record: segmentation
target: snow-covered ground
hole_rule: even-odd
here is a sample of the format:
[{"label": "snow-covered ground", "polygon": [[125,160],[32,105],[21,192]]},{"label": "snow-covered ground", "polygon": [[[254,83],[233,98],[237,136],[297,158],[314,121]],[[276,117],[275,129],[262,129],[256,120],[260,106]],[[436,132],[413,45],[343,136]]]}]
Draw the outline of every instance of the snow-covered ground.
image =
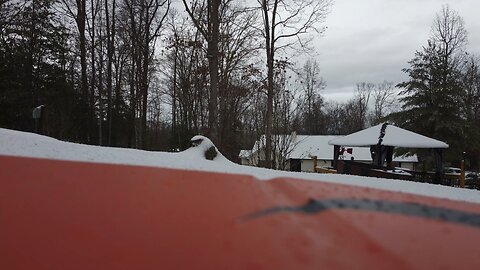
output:
[{"label": "snow-covered ground", "polygon": [[280,177],[286,177],[336,183],[381,189],[455,200],[480,203],[480,191],[436,185],[398,180],[384,179],[347,175],[319,174],[278,171],[239,165],[228,160],[220,154],[213,160],[206,160],[203,152],[211,146],[209,138],[198,137],[204,141],[199,145],[178,153],[156,152],[122,148],[115,148],[85,145],[60,141],[52,138],[35,134],[4,129],[0,129],[0,155],[11,156],[29,157],[101,163],[133,165],[192,170],[237,174],[253,175],[260,180],[268,180]]}]

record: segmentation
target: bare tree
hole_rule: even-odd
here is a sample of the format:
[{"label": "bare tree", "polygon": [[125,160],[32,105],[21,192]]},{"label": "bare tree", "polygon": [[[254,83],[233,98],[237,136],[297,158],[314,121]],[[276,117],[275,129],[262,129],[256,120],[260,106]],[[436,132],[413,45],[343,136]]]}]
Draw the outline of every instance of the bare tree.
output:
[{"label": "bare tree", "polygon": [[91,113],[93,109],[91,106],[88,106],[89,94],[88,89],[87,58],[87,38],[86,34],[87,12],[87,0],[61,0],[64,8],[68,16],[72,18],[75,22],[77,27],[80,57],[80,61],[81,71],[80,81],[81,103],[86,105],[86,108],[83,109],[85,115],[83,121],[86,125],[87,128],[86,133],[86,137],[85,141],[90,142],[90,137],[92,132],[90,122],[92,122],[91,118],[93,114]]},{"label": "bare tree", "polygon": [[377,83],[373,89],[372,95],[374,106],[370,119],[371,124],[374,125],[379,124],[382,120],[389,112],[390,109],[392,108],[396,101],[395,84],[392,82],[383,81],[385,82],[378,84]]},{"label": "bare tree", "polygon": [[259,89],[252,86],[247,78],[252,70],[250,64],[257,57],[261,47],[258,31],[254,27],[258,22],[258,14],[253,10],[249,9],[235,1],[230,0],[224,2],[220,9],[221,25],[220,24],[219,59],[219,140],[217,144],[220,148],[225,156],[233,159],[238,156],[238,152],[240,148],[239,142],[243,139],[240,131],[241,125],[240,121],[241,115],[246,109],[254,91]]},{"label": "bare tree", "polygon": [[[107,108],[107,145],[112,145],[112,132],[113,110],[114,105],[112,100],[113,84],[113,69],[115,46],[115,34],[116,28],[115,24],[116,16],[116,0],[104,0],[105,24],[105,33],[107,41],[107,72],[106,76]],[[117,101],[115,104],[115,113],[120,109]],[[111,2],[111,7],[109,6],[109,2]]]},{"label": "bare tree", "polygon": [[207,42],[207,56],[209,64],[210,86],[209,113],[208,124],[209,122],[209,136],[214,142],[218,141],[218,84],[219,50],[218,46],[219,40],[219,35],[220,23],[219,12],[221,0],[207,0],[206,4],[204,0],[199,1],[195,0],[188,4],[186,0],[182,0],[187,12],[198,30]]},{"label": "bare tree", "polygon": [[289,133],[285,134],[277,135],[273,137],[273,151],[274,155],[273,162],[274,169],[281,170],[289,170],[288,164],[291,153],[293,152],[300,142],[297,138],[297,134],[294,132]]},{"label": "bare tree", "polygon": [[[279,134],[273,135],[271,139],[273,147],[272,162],[272,168],[279,170],[289,170],[289,158],[291,154],[295,149],[301,141],[298,138],[296,132],[290,132],[292,133]],[[254,166],[264,166],[266,139],[264,134],[259,137],[260,139],[256,141],[250,154],[249,161],[249,165]]]},{"label": "bare tree", "polygon": [[131,60],[129,84],[130,90],[130,122],[131,120],[130,140],[131,146],[135,147],[146,148],[147,116],[149,85],[152,73],[154,69],[152,64],[154,59],[155,45],[158,38],[163,27],[163,23],[168,13],[171,4],[171,0],[137,0],[135,1],[124,1],[124,7],[125,11],[128,15],[128,29],[130,53]]},{"label": "bare tree", "polygon": [[320,69],[318,63],[314,60],[308,60],[303,67],[303,72],[300,76],[301,81],[304,91],[304,98],[305,102],[306,110],[308,114],[312,114],[315,99],[318,95],[320,90],[325,87],[325,83],[322,77],[320,77]]},{"label": "bare tree", "polygon": [[454,10],[450,9],[449,5],[443,5],[440,13],[436,15],[431,31],[431,41],[435,43],[440,50],[445,66],[448,66],[449,62],[456,52],[464,48],[468,40],[463,18]]},{"label": "bare tree", "polygon": [[151,73],[153,58],[155,47],[155,41],[159,36],[163,26],[164,21],[167,16],[171,4],[171,0],[150,0],[145,2],[144,33],[141,45],[143,62],[142,67],[141,85],[140,92],[142,97],[141,126],[141,140],[142,148],[146,149],[147,119],[148,97],[149,81],[149,77]]},{"label": "bare tree", "polygon": [[312,135],[314,134],[322,134],[325,125],[324,120],[324,116],[322,109],[324,102],[320,92],[325,86],[325,82],[320,75],[320,69],[318,63],[314,60],[307,60],[298,76],[299,81],[302,93],[298,101],[297,116],[297,120],[300,125],[298,128],[303,133]]},{"label": "bare tree", "polygon": [[275,76],[275,94],[273,102],[273,133],[279,135],[272,135],[272,152],[275,153],[272,158],[272,164],[274,169],[287,169],[286,167],[289,154],[293,151],[296,145],[296,134],[293,130],[294,110],[293,106],[295,97],[294,90],[290,89],[288,84],[286,75],[288,62],[284,61],[276,61]]},{"label": "bare tree", "polygon": [[241,81],[246,88],[254,90],[250,93],[250,98],[244,103],[245,107],[240,114],[240,120],[242,124],[242,138],[241,143],[248,148],[263,134],[264,129],[265,117],[266,97],[264,91],[264,77],[262,73],[262,68],[252,64],[251,64],[246,67],[241,77]]},{"label": "bare tree", "polygon": [[262,12],[263,20],[263,35],[265,39],[265,46],[267,65],[267,97],[266,120],[265,126],[266,134],[266,166],[271,168],[271,156],[272,144],[271,140],[272,130],[272,121],[274,90],[274,64],[276,52],[291,46],[296,43],[304,46],[306,40],[302,40],[303,35],[313,31],[320,33],[324,29],[319,27],[319,23],[323,21],[326,16],[328,8],[331,4],[331,0],[257,0]]},{"label": "bare tree", "polygon": [[201,34],[196,27],[192,27],[185,18],[178,18],[175,13],[172,13],[169,19],[170,32],[168,41],[170,52],[166,58],[164,71],[167,78],[168,91],[172,108],[172,136],[174,137],[173,146],[181,149],[187,146],[191,137],[194,133],[200,133],[207,129],[207,106],[205,105],[208,99],[207,83],[208,74],[208,70],[205,51],[202,48]]},{"label": "bare tree", "polygon": [[[89,10],[90,16],[90,20],[86,19],[87,25],[87,31],[89,35],[90,39],[90,49],[89,47],[90,55],[90,82],[89,105],[91,109],[89,118],[93,121],[95,118],[95,92],[97,84],[96,57],[97,42],[96,37],[97,16],[99,15],[101,2],[98,0],[90,0]],[[102,143],[101,118],[100,116],[98,136],[98,144],[101,145]],[[101,116],[101,90],[100,92],[101,85],[99,80],[98,89],[100,105],[99,111]],[[103,64],[103,61],[100,61],[100,64]],[[101,58],[104,55],[100,55]],[[100,77],[102,74],[100,71]],[[92,131],[93,134],[93,128]]]},{"label": "bare tree", "polygon": [[363,129],[367,123],[367,118],[369,103],[371,95],[375,88],[375,85],[372,83],[367,83],[363,82],[361,83],[357,83],[355,92],[355,96],[353,100],[356,106],[356,110],[353,115],[356,119],[359,126],[359,130]]}]

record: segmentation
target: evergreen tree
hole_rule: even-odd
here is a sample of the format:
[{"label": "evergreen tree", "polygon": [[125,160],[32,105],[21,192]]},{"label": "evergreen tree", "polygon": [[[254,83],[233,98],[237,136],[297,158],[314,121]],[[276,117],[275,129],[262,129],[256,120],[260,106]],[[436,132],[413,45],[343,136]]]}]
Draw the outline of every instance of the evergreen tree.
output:
[{"label": "evergreen tree", "polygon": [[432,34],[427,46],[421,51],[417,51],[414,58],[409,63],[411,67],[403,70],[411,79],[396,86],[404,89],[401,93],[402,111],[391,116],[399,125],[413,131],[447,142],[450,146],[445,156],[446,160],[455,161],[461,160],[461,155],[465,148],[465,120],[461,117],[462,105],[462,98],[464,94],[461,77],[462,50],[467,40],[462,18],[454,11],[450,10],[448,6],[444,6],[441,12],[436,17],[432,29]]},{"label": "evergreen tree", "polygon": [[465,150],[466,154],[467,164],[472,170],[480,170],[480,58],[472,56],[467,61],[462,73],[462,78],[464,93],[462,100],[462,116],[466,121],[466,143],[467,145]]},{"label": "evergreen tree", "polygon": [[68,53],[66,44],[68,39],[68,32],[60,23],[54,12],[54,0],[33,0],[16,5],[12,4],[9,10],[2,10],[4,16],[7,12],[10,16],[0,17],[10,19],[2,21],[2,40],[0,46],[0,125],[4,127],[28,131],[33,130],[32,109],[40,105],[46,105],[50,120],[44,128],[45,132],[50,133],[49,130],[55,130],[55,134],[49,135],[67,135],[57,133],[65,133],[68,128],[55,126],[70,122],[60,119],[69,115],[70,108],[67,103],[73,99],[67,80],[67,73]]},{"label": "evergreen tree", "polygon": [[450,156],[457,156],[463,149],[463,141],[458,139],[463,137],[464,122],[460,116],[460,102],[462,90],[459,78],[459,74],[453,65],[445,66],[440,53],[434,43],[430,42],[428,46],[422,51],[416,53],[414,59],[409,62],[411,67],[403,70],[409,75],[410,80],[396,85],[404,89],[401,94],[405,96],[401,98],[402,103],[402,111],[392,115],[397,122],[402,126],[410,130],[447,142],[450,146]]}]

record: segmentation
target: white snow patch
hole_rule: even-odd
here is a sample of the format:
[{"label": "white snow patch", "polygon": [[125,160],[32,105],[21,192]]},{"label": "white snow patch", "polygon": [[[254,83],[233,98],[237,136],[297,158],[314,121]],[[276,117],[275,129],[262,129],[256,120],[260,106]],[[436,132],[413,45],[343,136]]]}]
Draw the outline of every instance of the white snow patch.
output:
[{"label": "white snow patch", "polygon": [[480,191],[463,189],[444,186],[398,180],[385,179],[347,175],[305,173],[278,171],[241,165],[231,162],[219,153],[213,160],[205,160],[205,150],[214,145],[207,137],[197,136],[191,139],[203,138],[202,142],[197,146],[178,153],[156,152],[131,149],[94,146],[65,142],[48,137],[35,134],[4,129],[0,129],[0,155],[76,161],[156,167],[193,170],[235,174],[251,175],[261,180],[267,180],[280,177],[286,177],[350,185],[402,192],[433,197],[469,202],[480,203]]}]

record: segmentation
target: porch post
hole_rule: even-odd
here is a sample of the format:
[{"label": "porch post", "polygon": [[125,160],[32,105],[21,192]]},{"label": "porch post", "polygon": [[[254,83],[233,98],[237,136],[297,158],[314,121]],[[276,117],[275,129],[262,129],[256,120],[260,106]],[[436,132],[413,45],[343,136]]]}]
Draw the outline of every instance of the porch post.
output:
[{"label": "porch post", "polygon": [[337,164],[339,156],[340,146],[338,145],[334,145],[334,153],[333,157],[334,157],[332,161],[332,166],[336,171],[337,167]]}]

